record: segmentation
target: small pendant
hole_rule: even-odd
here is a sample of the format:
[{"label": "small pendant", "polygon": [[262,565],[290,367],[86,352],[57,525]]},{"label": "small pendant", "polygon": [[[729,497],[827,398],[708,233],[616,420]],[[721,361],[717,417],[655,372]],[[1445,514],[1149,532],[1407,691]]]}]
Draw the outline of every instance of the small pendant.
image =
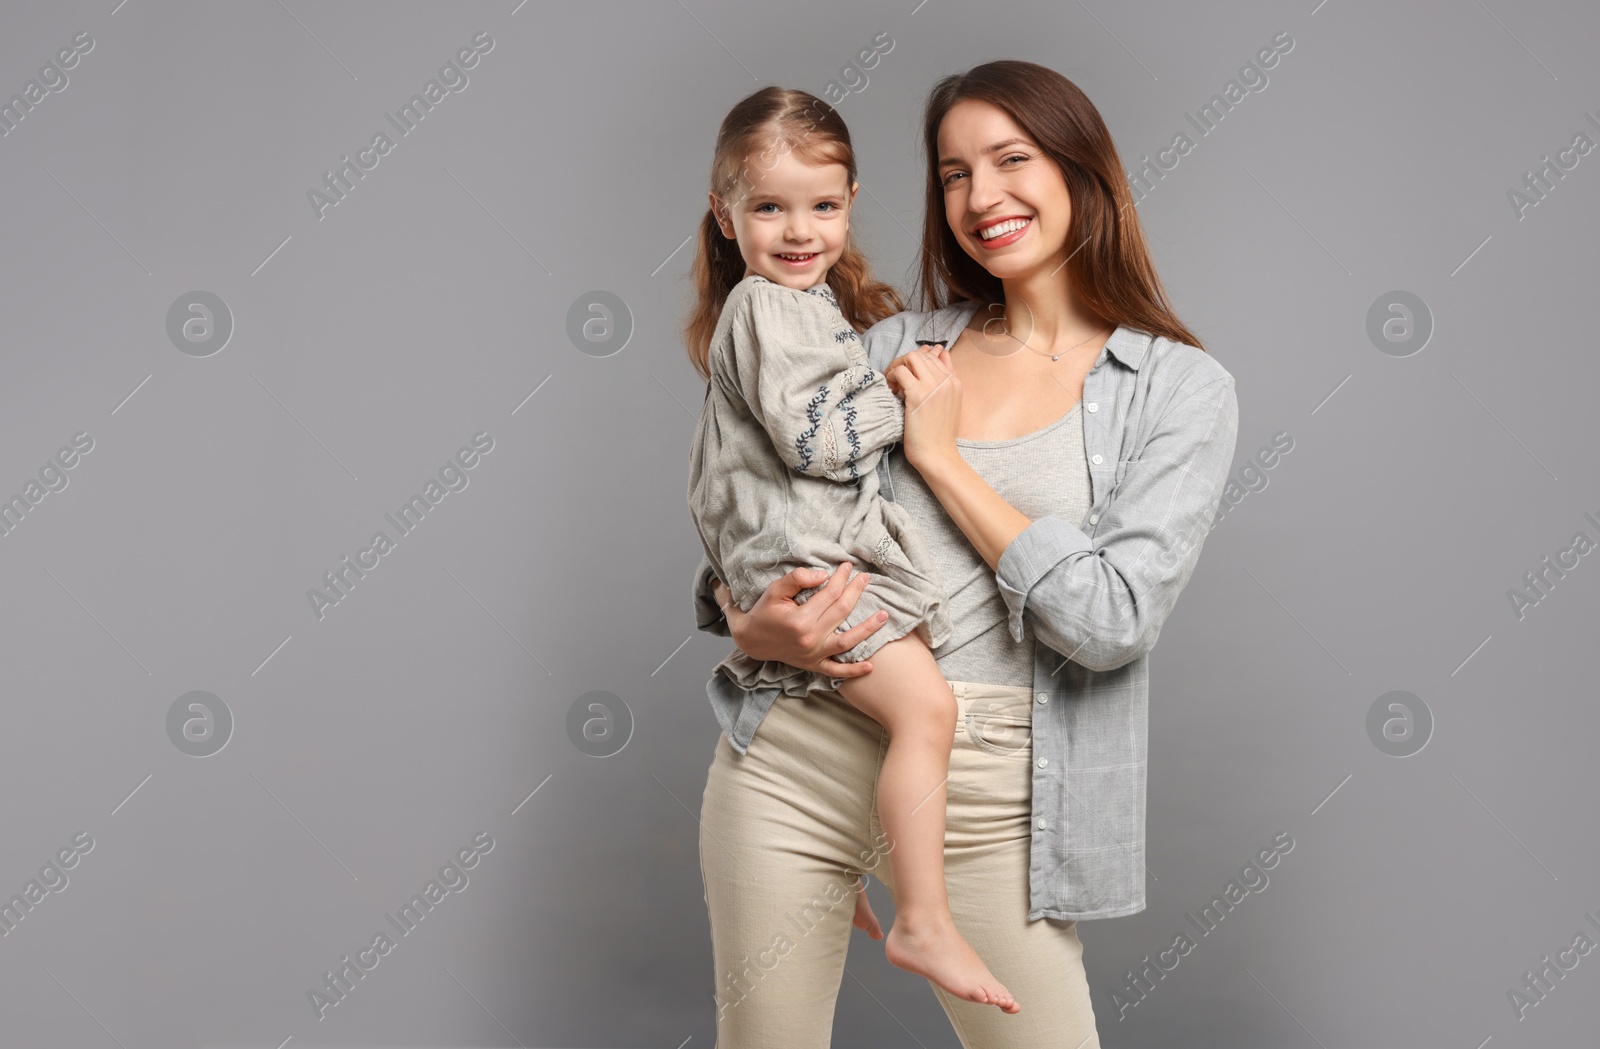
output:
[{"label": "small pendant", "polygon": [[1053,355],[1052,354],[1051,359],[1053,362],[1058,360],[1059,359],[1059,355]]}]

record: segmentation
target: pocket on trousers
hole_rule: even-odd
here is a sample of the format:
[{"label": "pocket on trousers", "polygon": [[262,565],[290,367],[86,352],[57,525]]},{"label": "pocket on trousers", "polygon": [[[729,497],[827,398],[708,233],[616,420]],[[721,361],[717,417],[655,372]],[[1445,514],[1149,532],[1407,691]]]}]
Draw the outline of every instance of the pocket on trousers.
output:
[{"label": "pocket on trousers", "polygon": [[1031,710],[1028,705],[1030,698],[1025,696],[1015,700],[988,699],[982,698],[974,699],[961,714],[968,738],[977,749],[996,755],[1014,757],[1025,760],[1031,755]]}]

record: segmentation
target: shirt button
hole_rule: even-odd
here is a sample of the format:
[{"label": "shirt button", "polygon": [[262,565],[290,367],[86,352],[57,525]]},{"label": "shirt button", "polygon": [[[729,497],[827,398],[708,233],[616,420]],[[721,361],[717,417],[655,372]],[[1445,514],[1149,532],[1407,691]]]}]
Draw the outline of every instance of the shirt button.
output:
[{"label": "shirt button", "polygon": [[1038,767],[1043,768],[1048,765],[1048,759],[1044,758],[1040,758],[1037,762]]},{"label": "shirt button", "polygon": [[1093,413],[1097,411],[1097,403],[1091,402],[1085,406],[1088,412]]},{"label": "shirt button", "polygon": [[1098,523],[1098,514],[1092,514],[1089,519],[1090,525]]},{"label": "shirt button", "polygon": [[1101,464],[1102,460],[1102,455],[1096,454],[1091,457],[1090,461],[1094,464],[1097,465]]},{"label": "shirt button", "polygon": [[1041,818],[1037,821],[1037,825],[1039,829],[1044,830],[1048,828],[1047,820]]},{"label": "shirt button", "polygon": [[1040,704],[1047,704],[1049,700],[1048,693],[1041,692],[1037,694],[1036,701]]}]

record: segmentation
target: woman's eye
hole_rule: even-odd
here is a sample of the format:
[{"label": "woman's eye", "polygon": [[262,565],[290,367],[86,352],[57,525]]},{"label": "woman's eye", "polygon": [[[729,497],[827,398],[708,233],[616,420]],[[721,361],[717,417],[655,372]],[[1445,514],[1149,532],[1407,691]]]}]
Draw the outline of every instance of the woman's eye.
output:
[{"label": "woman's eye", "polygon": [[942,182],[942,185],[948,186],[954,178],[955,178],[963,173],[958,171],[956,172],[952,172],[946,176]]},{"label": "woman's eye", "polygon": [[1002,163],[1015,159],[1018,160],[1025,160],[1028,158],[1024,155],[1019,154],[1015,154],[1007,157]]}]

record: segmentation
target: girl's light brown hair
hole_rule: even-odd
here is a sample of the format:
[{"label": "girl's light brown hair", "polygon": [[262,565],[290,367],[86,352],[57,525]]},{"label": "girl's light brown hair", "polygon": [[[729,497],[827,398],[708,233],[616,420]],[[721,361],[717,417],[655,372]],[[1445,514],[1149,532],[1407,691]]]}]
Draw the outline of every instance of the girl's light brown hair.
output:
[{"label": "girl's light brown hair", "polygon": [[997,60],[940,79],[927,100],[924,117],[924,143],[928,166],[923,244],[917,293],[919,309],[936,309],[955,301],[974,300],[982,304],[1004,302],[1003,284],[960,246],[945,216],[944,190],[939,181],[937,138],[942,119],[957,102],[971,99],[987,102],[1003,110],[1051,158],[1064,176],[1071,200],[1071,216],[1066,243],[1070,256],[1063,269],[1073,293],[1087,313],[1205,350],[1200,341],[1173,313],[1150,256],[1128,183],[1108,129],[1095,106],[1072,81],[1048,67],[1020,60]]},{"label": "girl's light brown hair", "polygon": [[[857,179],[856,159],[846,125],[833,107],[805,91],[767,86],[742,99],[726,115],[718,133],[710,175],[710,187],[728,207],[738,207],[780,155],[792,151],[805,162],[815,164],[839,163],[847,169],[846,188]],[[727,295],[743,277],[746,266],[735,241],[723,236],[710,206],[701,221],[692,275],[695,302],[682,331],[691,362],[702,378],[711,378],[708,359],[711,339]],[[896,289],[873,278],[866,260],[848,237],[840,258],[826,276],[846,320],[859,331],[904,308]]]}]

